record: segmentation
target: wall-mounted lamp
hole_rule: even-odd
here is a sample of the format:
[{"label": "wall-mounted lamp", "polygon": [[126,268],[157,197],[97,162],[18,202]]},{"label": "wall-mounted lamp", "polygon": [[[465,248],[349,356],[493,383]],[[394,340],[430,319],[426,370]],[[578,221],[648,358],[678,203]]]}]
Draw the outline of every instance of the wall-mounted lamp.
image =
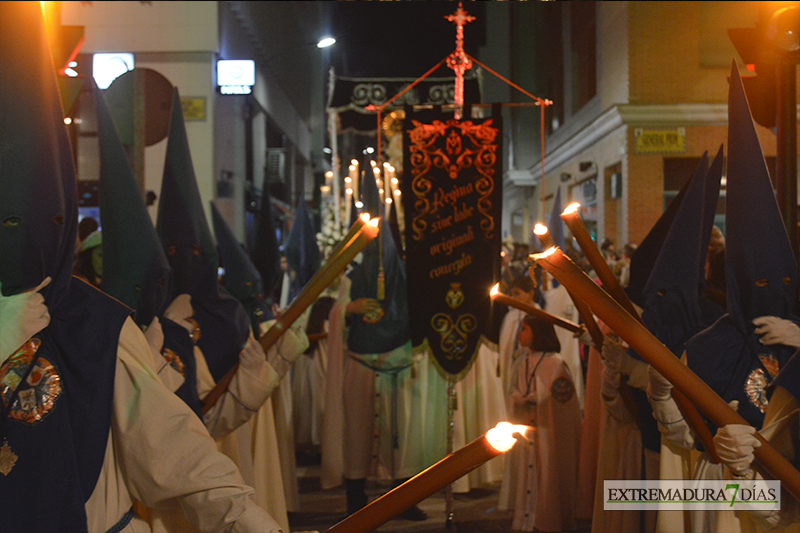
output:
[{"label": "wall-mounted lamp", "polygon": [[584,161],[579,163],[579,169],[581,172],[585,172],[591,168],[592,166],[596,167],[596,163],[592,161]]}]

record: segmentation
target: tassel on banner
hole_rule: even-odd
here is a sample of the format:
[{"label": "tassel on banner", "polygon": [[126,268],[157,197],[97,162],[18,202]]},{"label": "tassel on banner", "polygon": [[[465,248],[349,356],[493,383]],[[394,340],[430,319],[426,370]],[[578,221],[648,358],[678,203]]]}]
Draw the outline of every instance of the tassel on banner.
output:
[{"label": "tassel on banner", "polygon": [[378,275],[377,282],[377,300],[381,301],[385,300],[385,276],[384,272],[383,265],[381,265]]}]

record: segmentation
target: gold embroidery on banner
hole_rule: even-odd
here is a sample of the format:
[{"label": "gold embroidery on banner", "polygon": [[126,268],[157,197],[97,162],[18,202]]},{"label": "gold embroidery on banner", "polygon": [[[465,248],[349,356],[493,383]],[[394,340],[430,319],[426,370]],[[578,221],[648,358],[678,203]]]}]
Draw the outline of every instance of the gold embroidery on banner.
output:
[{"label": "gold embroidery on banner", "polygon": [[460,315],[454,322],[450,315],[443,313],[438,313],[431,318],[431,327],[441,335],[440,347],[445,354],[448,360],[462,360],[465,353],[467,344],[467,335],[477,327],[477,321],[473,314],[468,314]]},{"label": "gold embroidery on banner", "polygon": [[465,302],[465,297],[463,292],[461,289],[461,283],[454,282],[450,284],[450,288],[447,294],[445,299],[448,306],[449,307],[454,310],[461,306]]},{"label": "gold embroidery on banner", "polygon": [[[439,168],[445,170],[451,180],[455,180],[465,169],[475,169],[479,175],[474,182],[474,189],[480,196],[477,201],[477,209],[484,217],[479,223],[487,240],[491,240],[496,225],[491,213],[491,195],[494,189],[494,166],[497,160],[497,147],[496,140],[499,130],[491,126],[494,121],[490,119],[481,124],[476,124],[471,121],[448,120],[446,123],[435,119],[432,124],[425,124],[412,119],[413,128],[409,132],[410,143],[409,152],[412,179],[411,188],[415,198],[414,208],[417,214],[412,218],[412,227],[415,241],[422,241],[429,225],[424,217],[438,211],[437,201],[432,203],[428,195],[433,187],[428,175],[432,168]],[[458,190],[441,194],[454,206]],[[442,137],[446,137],[444,151],[436,145]]]}]

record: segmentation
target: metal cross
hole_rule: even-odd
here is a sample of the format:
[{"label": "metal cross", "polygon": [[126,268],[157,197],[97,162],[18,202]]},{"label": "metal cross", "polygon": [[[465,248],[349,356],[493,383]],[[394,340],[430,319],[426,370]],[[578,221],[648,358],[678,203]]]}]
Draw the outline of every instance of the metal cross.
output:
[{"label": "metal cross", "polygon": [[455,13],[445,17],[447,20],[456,24],[457,31],[456,36],[456,50],[447,57],[447,66],[454,70],[456,76],[455,83],[455,93],[454,97],[456,106],[455,118],[459,121],[462,117],[464,100],[464,72],[472,67],[472,62],[463,50],[463,30],[464,24],[475,20],[475,17],[468,14],[463,8],[461,1]]}]

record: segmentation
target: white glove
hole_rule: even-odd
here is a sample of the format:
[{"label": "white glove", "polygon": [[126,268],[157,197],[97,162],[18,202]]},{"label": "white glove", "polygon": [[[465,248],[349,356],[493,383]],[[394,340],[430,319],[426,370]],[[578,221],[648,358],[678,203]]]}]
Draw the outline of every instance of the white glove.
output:
[{"label": "white glove", "polygon": [[633,358],[627,354],[627,350],[620,344],[611,337],[607,336],[604,341],[601,351],[601,355],[605,364],[610,369],[628,375],[633,368],[634,364]]},{"label": "white glove", "polygon": [[[281,377],[286,374],[291,366],[308,347],[309,342],[304,330],[300,326],[299,322],[297,320],[280,338],[274,346],[270,348],[267,358],[269,363]],[[268,326],[270,328],[275,321],[269,321]]]},{"label": "white glove", "polygon": [[188,330],[190,334],[194,332],[194,325],[186,320],[190,318],[194,315],[194,311],[191,305],[191,296],[188,294],[180,294],[172,301],[164,313],[164,317],[182,326]]},{"label": "white glove", "polygon": [[150,324],[147,328],[144,333],[146,339],[154,356],[155,360],[162,359],[161,354],[164,343],[164,333],[158,317],[154,317]]},{"label": "white glove", "polygon": [[796,348],[800,348],[800,327],[792,321],[772,316],[764,316],[753,319],[752,323],[756,326],[755,333],[762,336],[760,340],[761,344],[768,345],[780,344]]},{"label": "white glove", "polygon": [[593,338],[592,337],[587,330],[583,329],[579,332],[577,332],[573,335],[578,339],[580,343],[587,346],[591,346],[597,348],[594,344]]},{"label": "white glove", "polygon": [[0,362],[4,362],[9,357],[34,335],[49,325],[50,317],[44,298],[39,291],[50,283],[51,278],[47,277],[40,285],[31,290],[4,298],[0,292]]},{"label": "white glove", "polygon": [[672,384],[665,378],[654,368],[651,365],[648,370],[649,372],[649,381],[647,391],[648,396],[651,400],[662,401],[669,399],[671,396]]},{"label": "white glove", "polygon": [[251,334],[239,355],[239,360],[241,365],[254,373],[258,373],[259,369],[266,361],[266,354],[258,341]]},{"label": "white glove", "polygon": [[734,475],[741,477],[747,476],[752,470],[751,465],[754,459],[754,449],[759,447],[762,443],[753,435],[757,432],[752,426],[740,424],[730,424],[719,428],[713,439],[714,444],[718,455]]}]

